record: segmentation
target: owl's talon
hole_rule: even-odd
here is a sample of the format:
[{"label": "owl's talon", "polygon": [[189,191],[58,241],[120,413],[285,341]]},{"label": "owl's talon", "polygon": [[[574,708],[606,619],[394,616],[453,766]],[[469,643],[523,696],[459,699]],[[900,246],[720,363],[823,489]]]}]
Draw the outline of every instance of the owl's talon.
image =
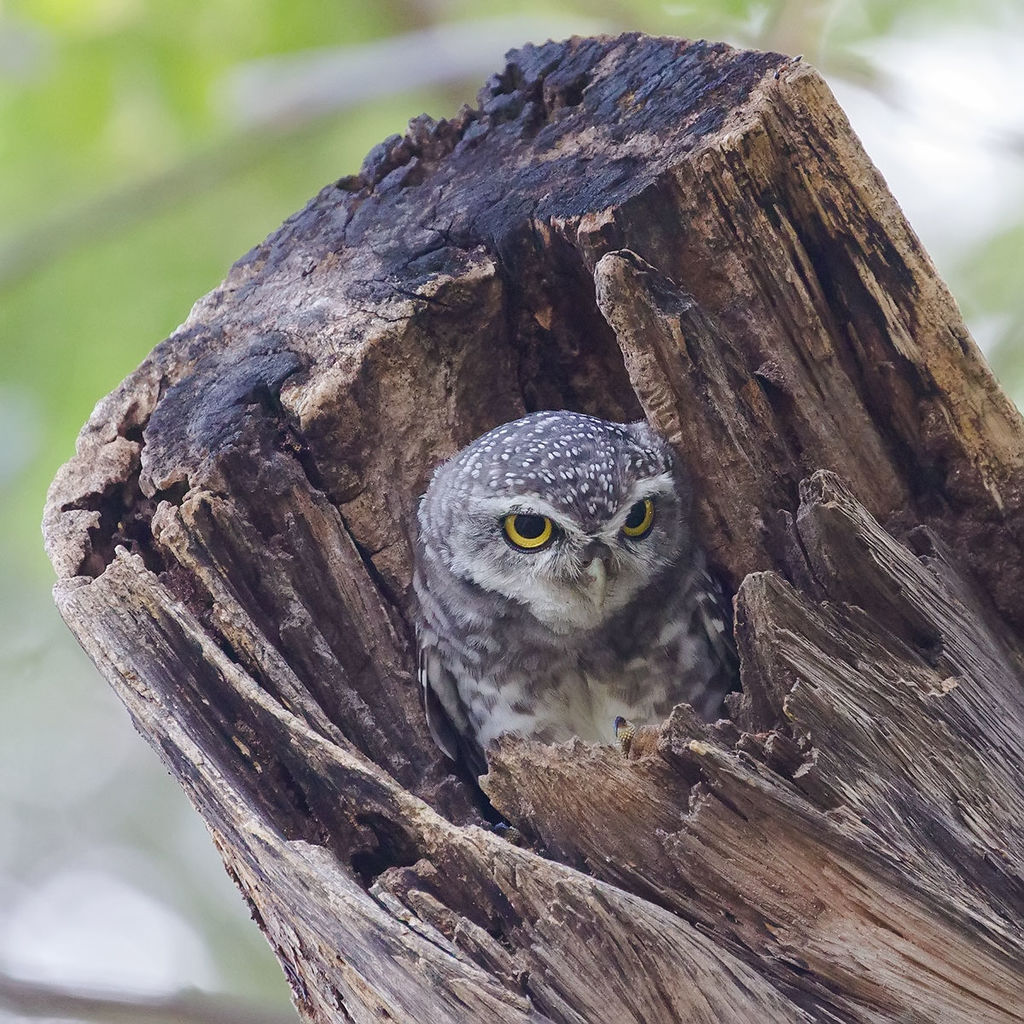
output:
[{"label": "owl's talon", "polygon": [[519,846],[523,844],[523,837],[521,832],[515,827],[506,822],[498,822],[492,826],[491,832],[505,839],[514,845]]},{"label": "owl's talon", "polygon": [[624,756],[628,757],[636,732],[636,728],[633,723],[621,716],[617,716],[614,721],[614,733],[621,752]]}]

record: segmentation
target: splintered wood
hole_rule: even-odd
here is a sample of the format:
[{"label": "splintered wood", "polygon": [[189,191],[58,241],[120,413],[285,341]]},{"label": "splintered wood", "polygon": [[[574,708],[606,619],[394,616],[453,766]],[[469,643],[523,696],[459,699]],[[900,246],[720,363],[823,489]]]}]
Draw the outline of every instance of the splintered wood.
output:
[{"label": "splintered wood", "polygon": [[[207,823],[226,865],[283,965],[301,1015],[310,1022],[641,1024],[807,1022],[1011,1024],[1024,1021],[1024,688],[1021,683],[1024,570],[1024,430],[966,332],[954,303],[819,76],[799,60],[716,45],[630,35],[524,47],[452,121],[418,118],[236,264],[225,281],[94,413],[50,492],[44,525],[61,612]],[[729,720],[706,725],[684,706],[622,750],[501,740],[480,785],[495,810],[524,836],[519,846],[490,831],[480,790],[433,747],[419,706],[408,612],[413,510],[435,463],[490,427],[535,408],[573,408],[616,420],[644,416],[672,442],[695,481],[697,528],[734,599],[742,683]]]}]

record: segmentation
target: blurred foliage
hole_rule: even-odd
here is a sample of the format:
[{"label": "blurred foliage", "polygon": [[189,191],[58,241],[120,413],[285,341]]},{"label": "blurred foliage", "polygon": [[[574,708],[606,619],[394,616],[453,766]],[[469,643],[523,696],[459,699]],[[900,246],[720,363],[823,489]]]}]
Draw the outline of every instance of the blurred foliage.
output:
[{"label": "blurred foliage", "polygon": [[[965,255],[959,275],[963,287],[953,290],[960,296],[968,322],[985,317],[993,320],[993,344],[989,353],[990,362],[1004,386],[1019,405],[1024,404],[1024,273],[1024,218],[1008,225]],[[1024,149],[1020,158],[1024,164]]]},{"label": "blurred foliage", "polygon": [[[186,316],[193,301],[218,283],[228,266],[326,183],[356,169],[368,148],[424,109],[441,117],[471,99],[481,80],[442,84],[428,74],[416,93],[394,93],[383,67],[377,97],[313,116],[264,123],[243,117],[230,88],[238,73],[269,57],[384,40],[398,33],[504,15],[537,19],[535,42],[545,38],[553,11],[583,32],[632,30],[725,40],[807,56],[833,81],[845,79],[894,102],[891,74],[870,57],[877,40],[939,32],[985,32],[996,38],[1023,28],[1020,0],[697,0],[657,3],[640,0],[568,0],[522,3],[498,0],[397,0],[375,4],[303,0],[21,0],[0,5],[0,427],[0,492],[4,529],[0,541],[0,673],[8,682],[0,696],[0,766],[7,777],[0,791],[0,835],[17,836],[0,842],[0,915],[14,911],[27,892],[71,864],[104,866],[172,908],[204,936],[217,986],[284,1000],[283,986],[195,817],[140,743],[133,743],[109,693],[71,644],[45,593],[50,577],[37,532],[45,489],[96,400],[112,388]],[[976,239],[943,268],[972,323],[984,324],[999,371],[1012,388],[1024,388],[1024,292],[1018,280],[1024,244],[1024,191],[1019,191],[992,236]],[[90,761],[105,767],[90,786],[61,785]],[[1021,137],[993,141],[1023,156]]]}]

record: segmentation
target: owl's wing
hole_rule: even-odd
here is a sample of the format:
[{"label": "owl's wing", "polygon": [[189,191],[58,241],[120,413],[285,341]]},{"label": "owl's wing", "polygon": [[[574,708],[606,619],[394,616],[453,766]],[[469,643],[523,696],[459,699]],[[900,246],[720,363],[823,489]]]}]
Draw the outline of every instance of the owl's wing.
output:
[{"label": "owl's wing", "polygon": [[731,609],[720,583],[706,572],[702,572],[694,591],[696,623],[707,640],[713,670],[708,680],[703,712],[706,718],[713,721],[724,709],[724,697],[730,692],[738,688],[738,678],[739,664],[731,627],[732,619]]},{"label": "owl's wing", "polygon": [[487,767],[481,750],[472,738],[472,730],[453,674],[445,665],[437,648],[418,636],[418,674],[423,693],[425,714],[430,734],[439,748],[453,761],[464,760],[477,776],[485,774]]}]

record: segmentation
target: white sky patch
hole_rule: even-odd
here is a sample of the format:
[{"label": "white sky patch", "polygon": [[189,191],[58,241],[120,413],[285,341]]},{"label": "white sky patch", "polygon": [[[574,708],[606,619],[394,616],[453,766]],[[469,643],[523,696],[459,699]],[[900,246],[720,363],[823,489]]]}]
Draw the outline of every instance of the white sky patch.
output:
[{"label": "white sky patch", "polygon": [[829,82],[868,152],[941,271],[951,265],[971,247],[999,229],[1008,215],[1015,216],[1024,204],[1024,103],[1024,32],[1002,34],[968,29],[916,38],[885,38],[862,47],[859,52],[889,80],[890,95],[885,96],[835,77]]},{"label": "white sky patch", "polygon": [[14,901],[0,922],[0,960],[13,975],[29,980],[121,992],[167,993],[179,989],[185,979],[197,986],[212,988],[216,982],[204,945],[191,928],[176,914],[150,897],[110,875],[96,870],[73,869],[52,875]]}]

